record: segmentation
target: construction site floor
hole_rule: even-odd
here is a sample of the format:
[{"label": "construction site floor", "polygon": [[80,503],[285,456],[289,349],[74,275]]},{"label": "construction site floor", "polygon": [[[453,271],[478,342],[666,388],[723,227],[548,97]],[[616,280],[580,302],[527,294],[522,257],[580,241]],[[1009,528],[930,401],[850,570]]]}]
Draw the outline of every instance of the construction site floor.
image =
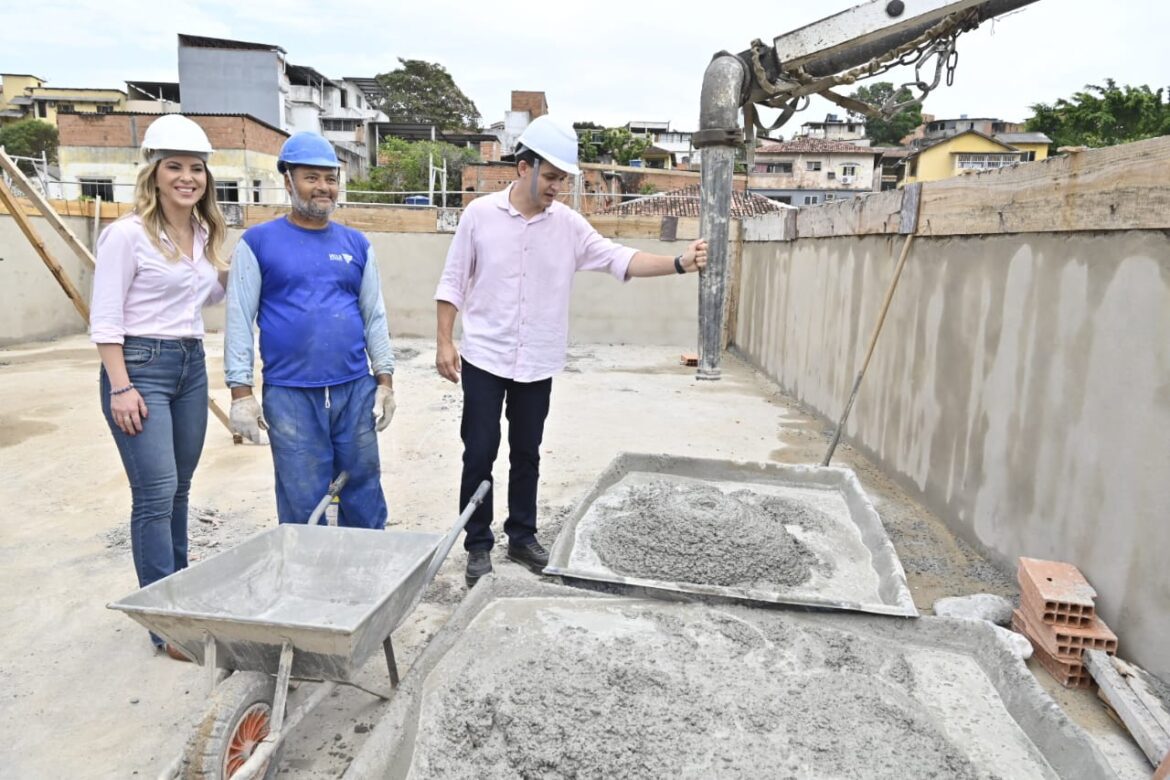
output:
[{"label": "construction site floor", "polygon": [[[0,502],[8,518],[0,527],[0,731],[9,736],[0,747],[0,765],[12,777],[151,777],[180,752],[207,700],[203,671],[154,652],[144,630],[104,605],[137,589],[129,546],[129,488],[112,439],[99,410],[97,352],[84,336],[0,348],[0,474]],[[539,535],[547,547],[581,494],[620,451],[764,462],[817,463],[822,458],[829,434],[826,422],[806,413],[763,375],[728,354],[721,382],[696,383],[693,369],[678,365],[685,348],[573,345],[567,371],[556,379],[542,453]],[[384,481],[393,527],[442,532],[455,519],[460,466],[460,390],[435,374],[433,340],[398,338],[397,415],[380,440]],[[916,606],[926,614],[938,597],[985,592],[1017,597],[1013,578],[986,561],[861,455],[843,444],[833,464],[854,467],[899,553]],[[214,554],[275,523],[272,462],[266,447],[234,444],[213,416],[191,496],[190,536],[192,562]],[[283,750],[281,777],[337,778],[363,745],[387,705],[367,693],[342,687],[302,723]],[[1063,690],[1030,661],[1037,679],[1112,761],[1120,777],[1148,777],[1151,770],[1133,741],[1107,715],[1094,693]],[[402,674],[464,596],[464,553],[456,547],[420,606],[394,636]],[[209,334],[206,343],[213,396],[225,410],[230,404],[222,373],[222,334]],[[506,436],[497,464],[496,517],[503,518],[507,475]],[[386,688],[385,666],[376,658],[363,670],[362,685]],[[493,557],[498,575],[521,578],[534,576],[506,561],[498,546]]]}]

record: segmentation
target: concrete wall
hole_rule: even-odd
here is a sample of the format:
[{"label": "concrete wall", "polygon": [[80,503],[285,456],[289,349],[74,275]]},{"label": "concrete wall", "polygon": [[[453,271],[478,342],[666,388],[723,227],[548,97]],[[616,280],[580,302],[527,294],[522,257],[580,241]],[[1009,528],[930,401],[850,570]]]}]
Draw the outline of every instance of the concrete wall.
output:
[{"label": "concrete wall", "polygon": [[[578,273],[574,288],[570,337],[574,342],[661,345],[675,351],[693,351],[697,342],[697,276],[636,279],[623,285],[604,273]],[[0,213],[0,306],[0,344],[10,344],[85,332],[82,320],[9,215]],[[369,233],[379,265],[393,335],[434,337],[435,307],[433,296],[451,239],[451,234],[409,233]],[[91,296],[91,276],[43,219],[33,218],[34,226],[86,298]],[[674,256],[686,243],[632,240],[626,243],[640,249]],[[205,310],[205,327],[214,330],[223,329],[223,306]],[[89,220],[68,217],[67,224],[89,246]],[[243,231],[230,229],[227,246],[233,248]]]},{"label": "concrete wall", "polygon": [[[85,326],[79,314],[10,215],[0,213],[0,345],[53,338],[58,336],[85,332]],[[30,221],[53,256],[72,280],[88,303],[92,290],[92,276],[90,272],[44,219],[37,217]],[[66,218],[66,222],[83,243],[88,243],[85,220],[78,218]]]},{"label": "concrete wall", "polygon": [[[1170,237],[1160,230],[1103,233],[1041,234],[951,239],[917,239],[845,433],[901,479],[959,532],[1013,571],[1017,555],[1066,560],[1078,565],[1099,593],[1100,612],[1120,637],[1121,652],[1165,677],[1170,675],[1170,565],[1170,332]],[[848,237],[745,245],[736,344],[793,395],[832,420],[839,416],[861,362],[902,238]]]},{"label": "concrete wall", "polygon": [[275,127],[282,128],[286,125],[280,88],[281,62],[276,51],[235,50],[181,46],[178,51],[178,67],[184,111],[190,113],[240,113],[249,114]]}]

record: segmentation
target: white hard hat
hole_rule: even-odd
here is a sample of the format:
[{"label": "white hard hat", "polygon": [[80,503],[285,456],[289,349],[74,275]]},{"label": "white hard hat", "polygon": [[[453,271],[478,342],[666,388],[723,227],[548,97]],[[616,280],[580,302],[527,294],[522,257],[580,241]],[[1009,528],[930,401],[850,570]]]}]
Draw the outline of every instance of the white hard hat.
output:
[{"label": "white hard hat", "polygon": [[144,135],[142,147],[147,159],[152,161],[176,154],[184,154],[199,157],[205,161],[213,150],[205,132],[199,125],[187,117],[177,114],[167,114],[156,119],[147,129]]},{"label": "white hard hat", "polygon": [[566,173],[575,176],[581,173],[577,164],[578,158],[578,142],[577,135],[571,124],[561,122],[548,115],[544,115],[533,120],[519,137],[517,150],[518,154],[522,146],[534,152],[545,161]]}]

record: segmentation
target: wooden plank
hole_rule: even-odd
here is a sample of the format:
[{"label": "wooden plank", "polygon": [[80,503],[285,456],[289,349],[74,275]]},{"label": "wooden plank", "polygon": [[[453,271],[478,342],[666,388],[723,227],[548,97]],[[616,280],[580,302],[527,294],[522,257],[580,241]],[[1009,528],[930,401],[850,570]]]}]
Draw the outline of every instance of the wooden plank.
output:
[{"label": "wooden plank", "polygon": [[586,219],[601,233],[609,238],[658,239],[661,233],[661,217],[657,216],[597,215],[591,215]]},{"label": "wooden plank", "polygon": [[0,149],[0,166],[20,187],[24,192],[27,199],[31,201],[45,219],[61,237],[73,252],[92,270],[96,264],[93,254],[72,232],[65,224],[56,211],[36,189],[14,162],[7,155],[4,151]]},{"label": "wooden plank", "polygon": [[919,234],[936,236],[1014,233],[1161,229],[1170,227],[1170,136],[1089,151],[925,184]]},{"label": "wooden plank", "polygon": [[89,310],[88,305],[67,274],[50,252],[4,180],[0,176],[0,201],[7,209],[26,237],[72,302],[75,308],[87,324],[89,323]]},{"label": "wooden plank", "polygon": [[1133,692],[1145,705],[1153,717],[1166,734],[1170,734],[1170,714],[1167,710],[1167,705],[1148,685],[1149,674],[1135,665],[1118,658],[1114,657],[1113,662],[1115,667],[1126,681]]},{"label": "wooden plank", "polygon": [[1145,704],[1134,694],[1129,685],[1114,665],[1110,656],[1099,650],[1089,650],[1084,653],[1083,661],[1095,680],[1104,692],[1111,705],[1121,717],[1130,733],[1154,766],[1159,765],[1170,751],[1170,736],[1151,715]]},{"label": "wooden plank", "polygon": [[904,195],[901,189],[886,192],[869,194],[834,203],[802,208],[797,215],[797,233],[800,238],[892,234],[899,233]]}]

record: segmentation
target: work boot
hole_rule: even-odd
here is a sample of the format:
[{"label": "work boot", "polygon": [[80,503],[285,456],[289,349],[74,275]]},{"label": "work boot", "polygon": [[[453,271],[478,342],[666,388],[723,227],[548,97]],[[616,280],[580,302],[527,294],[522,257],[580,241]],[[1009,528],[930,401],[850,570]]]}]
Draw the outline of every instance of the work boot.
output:
[{"label": "work boot", "polygon": [[514,546],[510,544],[507,550],[507,558],[528,568],[536,574],[542,574],[549,561],[548,553],[539,542],[535,541],[525,546]]},{"label": "work boot", "polygon": [[491,573],[493,569],[489,550],[478,550],[476,551],[469,551],[465,574],[466,583],[468,588],[473,587],[480,578]]}]

